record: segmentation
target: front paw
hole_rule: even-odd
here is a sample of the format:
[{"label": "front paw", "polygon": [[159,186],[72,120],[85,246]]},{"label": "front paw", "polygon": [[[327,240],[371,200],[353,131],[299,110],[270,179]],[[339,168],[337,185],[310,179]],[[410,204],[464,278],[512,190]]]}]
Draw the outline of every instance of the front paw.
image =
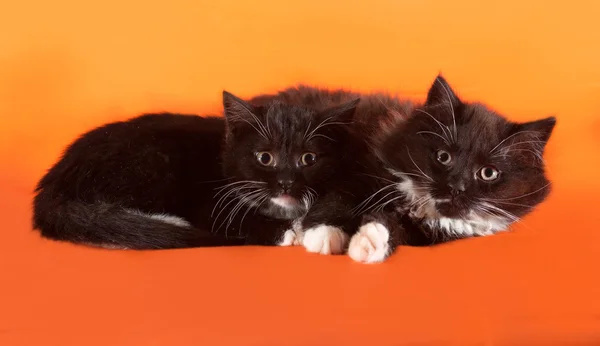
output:
[{"label": "front paw", "polygon": [[303,244],[308,252],[318,253],[326,255],[333,254],[342,254],[344,251],[348,243],[348,235],[339,228],[337,227],[326,225],[319,225],[307,230],[304,235]]},{"label": "front paw", "polygon": [[348,255],[355,261],[366,263],[376,263],[381,262],[386,259],[389,254],[389,246],[388,242],[390,237],[389,231],[383,224],[376,222],[371,222],[361,226],[358,232],[351,239],[348,251]]},{"label": "front paw", "polygon": [[301,245],[304,237],[304,232],[298,230],[288,229],[284,234],[282,240],[276,245],[281,246],[296,246]]},{"label": "front paw", "polygon": [[304,236],[304,232],[302,228],[302,219],[296,219],[292,224],[290,229],[286,230],[284,234],[279,243],[276,244],[279,246],[295,246],[302,245],[303,238]]}]

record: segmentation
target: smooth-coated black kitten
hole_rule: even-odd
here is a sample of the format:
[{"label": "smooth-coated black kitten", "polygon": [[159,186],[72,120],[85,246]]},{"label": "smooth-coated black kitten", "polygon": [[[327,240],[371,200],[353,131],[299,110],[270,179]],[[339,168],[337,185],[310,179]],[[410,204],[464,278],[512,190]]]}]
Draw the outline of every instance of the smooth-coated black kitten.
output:
[{"label": "smooth-coated black kitten", "polygon": [[387,185],[376,191],[356,208],[357,214],[362,214],[362,225],[350,242],[348,253],[355,260],[368,263],[383,261],[399,245],[429,245],[466,237],[487,235],[504,230],[512,223],[517,221],[545,199],[550,190],[550,183],[545,176],[543,151],[556,122],[554,117],[523,123],[512,122],[481,104],[462,102],[443,77],[438,76],[430,89],[425,104],[417,105],[383,94],[362,95],[344,90],[332,91],[304,86],[285,90],[276,95],[261,95],[252,102],[265,102],[274,98],[290,104],[301,104],[320,109],[360,97],[361,101],[357,107],[353,128],[362,133],[381,163],[380,170],[371,173],[386,181]]},{"label": "smooth-coated black kitten", "polygon": [[83,135],[68,147],[62,157],[38,183],[34,203],[33,224],[44,237],[95,246],[137,249],[152,249],[251,244],[284,245],[294,242],[292,227],[292,220],[306,220],[320,224],[325,215],[318,211],[310,212],[312,206],[328,200],[328,192],[342,185],[338,180],[349,180],[345,176],[354,170],[355,161],[342,148],[354,146],[346,126],[354,112],[357,100],[317,112],[306,107],[281,104],[277,102],[255,107],[224,91],[223,96],[225,118],[170,114],[147,114],[127,121],[108,124],[97,128]]}]

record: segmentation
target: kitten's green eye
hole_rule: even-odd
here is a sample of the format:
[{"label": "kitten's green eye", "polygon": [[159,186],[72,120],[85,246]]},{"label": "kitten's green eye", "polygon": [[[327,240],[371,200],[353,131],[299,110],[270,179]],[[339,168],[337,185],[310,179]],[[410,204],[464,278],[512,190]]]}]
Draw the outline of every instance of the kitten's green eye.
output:
[{"label": "kitten's green eye", "polygon": [[258,162],[264,166],[272,166],[274,162],[274,159],[272,154],[268,152],[257,152],[255,154],[258,161]]},{"label": "kitten's green eye", "polygon": [[444,150],[438,150],[436,154],[438,162],[442,163],[444,165],[448,165],[451,163],[452,159],[452,157],[449,152],[448,152]]},{"label": "kitten's green eye", "polygon": [[476,173],[478,178],[479,178],[484,181],[493,181],[497,179],[499,177],[500,173],[494,166],[484,166]]},{"label": "kitten's green eye", "polygon": [[315,153],[307,152],[309,153],[304,153],[301,157],[301,158],[300,162],[302,166],[311,166],[315,164],[317,160],[317,157]]}]

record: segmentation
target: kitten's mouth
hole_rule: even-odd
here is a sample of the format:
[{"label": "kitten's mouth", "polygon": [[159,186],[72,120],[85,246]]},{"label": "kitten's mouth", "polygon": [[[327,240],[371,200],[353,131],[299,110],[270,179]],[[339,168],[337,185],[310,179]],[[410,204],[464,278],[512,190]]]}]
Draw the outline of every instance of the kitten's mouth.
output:
[{"label": "kitten's mouth", "polygon": [[299,201],[295,198],[288,194],[282,194],[277,197],[271,198],[271,202],[274,204],[284,208],[294,208],[298,206],[299,205]]}]

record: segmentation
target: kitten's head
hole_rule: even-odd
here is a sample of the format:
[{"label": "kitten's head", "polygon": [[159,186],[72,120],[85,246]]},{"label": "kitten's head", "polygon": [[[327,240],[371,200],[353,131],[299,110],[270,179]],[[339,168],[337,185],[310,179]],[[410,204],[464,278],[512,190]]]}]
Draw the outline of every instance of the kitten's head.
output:
[{"label": "kitten's head", "polygon": [[238,190],[233,194],[248,205],[259,207],[262,213],[273,217],[290,219],[299,217],[307,212],[319,192],[327,188],[326,184],[344,164],[346,156],[343,150],[348,140],[349,133],[347,125],[351,122],[358,100],[319,112],[308,108],[275,102],[260,107],[254,106],[229,93],[223,92],[223,99],[227,126],[223,164],[225,176],[234,178],[232,186]]},{"label": "kitten's head", "polygon": [[442,76],[438,76],[430,90],[425,104],[419,108],[404,122],[384,141],[379,154],[392,173],[401,179],[398,188],[407,194],[414,215],[428,219],[452,218],[469,220],[475,223],[487,224],[492,232],[502,229],[528,212],[546,198],[551,186],[546,177],[542,154],[557,120],[553,117],[526,123],[512,122],[482,105],[462,102]]}]

